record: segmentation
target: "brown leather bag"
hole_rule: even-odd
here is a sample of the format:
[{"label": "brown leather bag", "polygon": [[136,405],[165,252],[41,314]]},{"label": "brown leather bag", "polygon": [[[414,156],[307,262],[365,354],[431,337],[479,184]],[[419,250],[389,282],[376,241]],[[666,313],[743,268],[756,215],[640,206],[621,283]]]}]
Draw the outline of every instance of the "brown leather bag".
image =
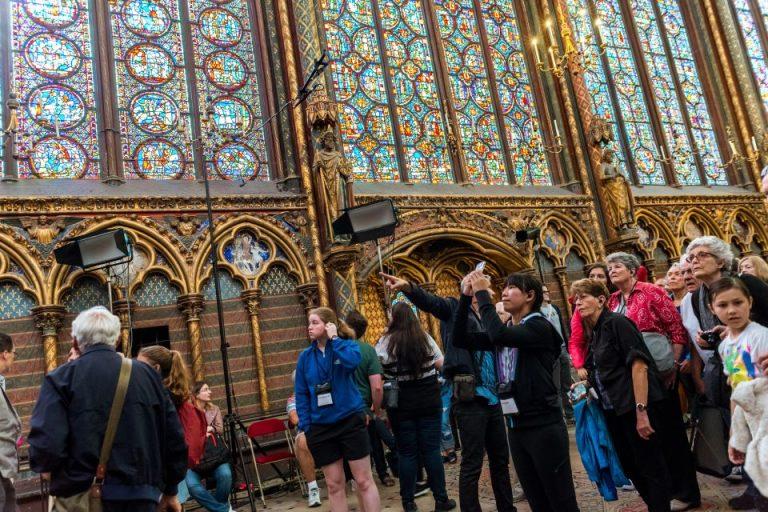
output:
[{"label": "brown leather bag", "polygon": [[122,360],[120,373],[114,398],[111,408],[103,443],[101,449],[99,461],[94,478],[89,490],[69,497],[54,497],[50,506],[50,512],[102,512],[102,488],[106,473],[106,469],[122,411],[130,379],[132,360],[127,358]]}]

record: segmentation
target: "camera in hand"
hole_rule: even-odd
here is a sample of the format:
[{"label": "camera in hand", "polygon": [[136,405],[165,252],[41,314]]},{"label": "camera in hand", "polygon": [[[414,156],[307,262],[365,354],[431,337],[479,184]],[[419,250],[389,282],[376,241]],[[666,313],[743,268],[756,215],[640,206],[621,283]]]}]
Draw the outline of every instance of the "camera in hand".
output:
[{"label": "camera in hand", "polygon": [[714,330],[706,331],[700,334],[703,341],[705,341],[708,345],[712,346],[716,346],[721,341],[719,333],[715,332]]}]

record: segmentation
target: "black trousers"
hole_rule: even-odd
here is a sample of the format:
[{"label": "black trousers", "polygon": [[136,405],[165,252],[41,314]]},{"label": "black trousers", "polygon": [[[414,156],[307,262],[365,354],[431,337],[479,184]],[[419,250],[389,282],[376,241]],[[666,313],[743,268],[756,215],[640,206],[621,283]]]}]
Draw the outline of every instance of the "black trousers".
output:
[{"label": "black trousers", "polygon": [[533,512],[579,512],[576,499],[570,462],[568,433],[564,421],[554,424],[522,429],[509,429],[509,445],[517,474],[526,497]]},{"label": "black trousers", "polygon": [[509,469],[509,456],[506,444],[506,428],[500,405],[491,406],[475,401],[473,402],[459,402],[452,404],[459,431],[462,449],[459,482],[459,494],[460,508],[462,512],[481,512],[478,491],[478,484],[485,453],[487,452],[492,486],[496,503],[496,509],[500,512],[515,512]]},{"label": "black trousers", "polygon": [[605,411],[605,418],[608,430],[625,473],[632,481],[648,508],[649,512],[669,512],[671,496],[669,486],[670,478],[659,433],[661,428],[660,417],[661,411],[652,406],[647,409],[651,425],[656,432],[648,441],[642,439],[636,431],[636,412],[632,411],[618,416],[611,411]]},{"label": "black trousers", "polygon": [[675,390],[665,390],[665,399],[656,404],[657,413],[657,419],[659,427],[657,431],[664,455],[667,467],[671,476],[670,485],[671,496],[684,502],[697,504],[702,500],[697,479],[695,461],[691,450],[684,423],[678,395]]},{"label": "black trousers", "polygon": [[150,501],[103,501],[103,508],[104,512],[157,512],[157,503]]},{"label": "black trousers", "polygon": [[388,462],[385,457],[384,448],[385,444],[394,455],[390,460],[393,464],[397,464],[397,450],[394,436],[382,419],[374,416],[369,419],[368,432],[372,448],[371,453],[372,459],[377,473],[380,479],[385,478],[388,474]]}]

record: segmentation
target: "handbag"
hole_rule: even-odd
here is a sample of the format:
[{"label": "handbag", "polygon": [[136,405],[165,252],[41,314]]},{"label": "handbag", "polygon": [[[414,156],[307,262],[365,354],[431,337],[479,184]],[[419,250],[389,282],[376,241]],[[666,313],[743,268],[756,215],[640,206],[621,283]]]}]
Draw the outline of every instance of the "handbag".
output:
[{"label": "handbag", "polygon": [[225,442],[223,436],[218,433],[214,432],[206,437],[203,456],[202,456],[198,465],[193,468],[194,471],[203,477],[212,473],[217,468],[223,464],[230,462],[231,456],[230,451]]},{"label": "handbag", "polygon": [[470,402],[474,400],[476,384],[476,379],[474,374],[456,374],[453,378],[453,396],[456,401],[461,402]]},{"label": "handbag", "polygon": [[674,357],[670,343],[667,337],[662,334],[654,332],[642,332],[642,334],[645,344],[649,351],[651,356],[656,364],[658,371],[662,373],[669,371],[674,367]]},{"label": "handbag", "polygon": [[729,474],[731,469],[731,464],[728,457],[728,445],[729,429],[728,410],[702,402],[700,397],[697,401],[692,416],[694,428],[691,433],[690,444],[697,471],[706,474],[722,478]]},{"label": "handbag", "polygon": [[399,403],[399,386],[396,379],[386,379],[383,384],[383,407],[388,410],[397,408]]},{"label": "handbag", "polygon": [[69,497],[54,497],[49,512],[102,512],[102,489],[104,480],[106,476],[106,469],[122,411],[130,379],[132,360],[125,357],[122,361],[117,385],[107,424],[105,435],[101,448],[99,461],[93,481],[88,490]]}]

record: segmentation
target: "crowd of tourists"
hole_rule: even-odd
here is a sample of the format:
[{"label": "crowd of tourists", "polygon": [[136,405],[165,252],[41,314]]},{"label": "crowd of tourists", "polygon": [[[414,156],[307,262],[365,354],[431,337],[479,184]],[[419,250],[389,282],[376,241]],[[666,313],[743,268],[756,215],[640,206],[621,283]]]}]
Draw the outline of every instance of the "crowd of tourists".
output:
[{"label": "crowd of tourists", "polygon": [[[552,304],[548,288],[531,273],[507,276],[498,302],[481,264],[457,283],[457,297],[440,297],[397,275],[381,274],[390,295],[406,299],[392,304],[387,329],[374,345],[363,341],[368,325],[364,315],[351,310],[341,320],[331,308],[312,309],[307,317],[309,346],[298,357],[286,420],[295,430],[295,453],[308,487],[308,507],[322,505],[317,470],[321,470],[331,511],[348,511],[347,488],[356,493],[360,511],[382,510],[378,486],[398,487],[404,512],[417,511],[416,497],[431,492],[430,510],[480,512],[479,481],[486,458],[496,511],[509,512],[524,498],[534,512],[579,511],[571,468],[569,425],[573,427],[582,465],[605,499],[616,500],[618,492],[635,490],[651,512],[695,509],[701,506],[698,471],[745,483],[745,492],[729,501],[732,510],[768,509],[768,264],[756,254],[736,261],[729,243],[704,235],[690,242],[663,278],[651,284],[637,256],[620,251],[591,266],[567,291],[569,314]],[[68,363],[46,374],[29,424],[29,466],[48,483],[54,510],[74,510],[98,492],[105,511],[179,510],[189,498],[211,512],[232,511],[233,470],[226,458],[212,458],[209,453],[220,451],[225,424],[207,382],[193,382],[181,354],[159,345],[143,347],[134,362],[115,351],[121,321],[101,305],[79,313],[72,325],[73,348]],[[0,381],[0,500],[4,511],[16,510],[13,481],[17,476],[21,423]],[[8,373],[16,355],[11,337],[0,333],[0,375]],[[432,315],[440,322],[440,344],[423,329],[418,312]],[[444,465],[459,463],[458,495],[449,496]]]}]

